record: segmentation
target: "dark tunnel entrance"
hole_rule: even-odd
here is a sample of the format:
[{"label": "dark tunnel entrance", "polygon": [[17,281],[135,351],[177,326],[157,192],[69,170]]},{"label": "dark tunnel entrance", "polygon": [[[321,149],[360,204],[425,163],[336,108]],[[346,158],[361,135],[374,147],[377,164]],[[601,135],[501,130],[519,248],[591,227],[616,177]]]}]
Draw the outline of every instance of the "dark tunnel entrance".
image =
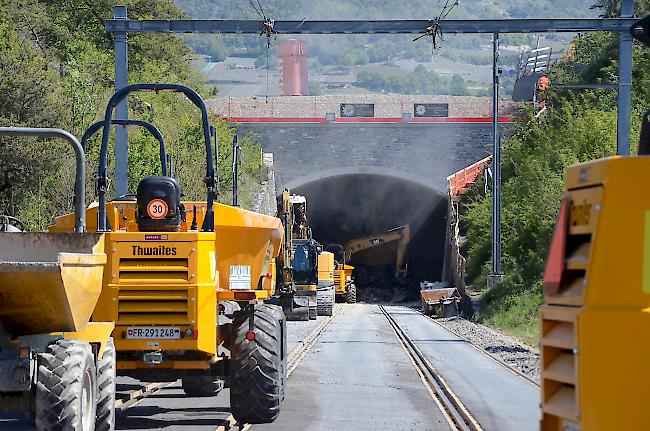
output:
[{"label": "dark tunnel entrance", "polygon": [[[408,277],[402,284],[406,289],[406,299],[416,299],[420,281],[438,281],[442,278],[446,229],[447,197],[427,185],[398,177],[372,173],[359,173],[331,176],[306,183],[292,189],[292,193],[306,196],[309,222],[315,239],[325,246],[332,243],[344,244],[353,239],[385,232],[392,228],[408,224],[410,229],[410,240],[407,250]],[[366,268],[353,261],[356,276],[363,272],[365,283],[358,286],[360,300],[371,301],[388,301],[395,297],[396,281],[394,277],[394,262],[381,268]],[[367,272],[374,276],[366,277]]]}]

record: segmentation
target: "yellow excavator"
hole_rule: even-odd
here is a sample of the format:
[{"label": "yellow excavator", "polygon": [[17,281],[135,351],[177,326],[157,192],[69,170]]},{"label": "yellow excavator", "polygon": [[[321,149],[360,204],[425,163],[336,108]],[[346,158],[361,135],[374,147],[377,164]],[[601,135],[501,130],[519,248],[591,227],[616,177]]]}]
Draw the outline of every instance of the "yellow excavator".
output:
[{"label": "yellow excavator", "polygon": [[[331,315],[334,299],[333,277],[326,277],[319,282],[319,275],[324,278],[325,274],[319,274],[319,261],[326,265],[325,257],[321,257],[322,246],[312,238],[311,228],[307,225],[307,214],[306,197],[299,195],[294,195],[286,188],[282,195],[281,217],[284,225],[284,241],[277,262],[277,268],[278,274],[275,301],[280,303],[289,320],[303,320],[316,319],[319,307],[326,314]],[[332,278],[331,282],[327,278]]]},{"label": "yellow excavator", "polygon": [[[393,277],[396,283],[401,285],[405,282],[408,272],[408,265],[406,261],[407,250],[410,240],[410,230],[409,225],[403,225],[391,229],[384,233],[366,236],[348,241],[344,246],[345,256],[347,261],[352,261],[356,266],[371,267],[394,265]],[[370,280],[367,276],[367,271],[362,271],[356,270],[355,274],[360,284],[368,284]]]},{"label": "yellow excavator", "polygon": [[62,138],[71,144],[76,154],[76,176],[74,196],[75,212],[71,217],[70,233],[26,232],[24,224],[14,217],[0,216],[0,411],[19,413],[34,419],[36,430],[67,429],[82,430],[113,430],[115,422],[115,350],[111,336],[114,326],[112,319],[90,319],[102,291],[102,279],[107,258],[104,247],[105,239],[102,233],[86,233],[85,194],[85,156],[80,143],[73,135],[58,129],[0,127],[0,136],[29,136],[43,138]]},{"label": "yellow excavator", "polygon": [[[283,233],[280,219],[215,202],[218,183],[214,167],[212,135],[207,109],[201,97],[193,90],[177,84],[134,84],[117,91],[109,101],[104,118],[99,163],[96,180],[99,203],[87,208],[88,230],[104,234],[107,261],[101,293],[92,320],[116,322],[114,332],[118,374],[152,382],[182,380],[182,388],[188,396],[214,396],[224,387],[230,387],[230,405],[233,416],[240,423],[266,423],[275,420],[279,413],[286,377],[286,319],[280,307],[264,303],[272,294],[264,285],[272,260],[278,253]],[[136,193],[108,200],[107,156],[113,108],[131,92],[182,92],[200,111],[206,152],[205,201],[194,202],[182,201],[181,184],[166,172],[164,146],[161,142],[161,175],[145,177],[138,184]],[[72,228],[72,215],[57,218],[50,232],[66,232]]]}]

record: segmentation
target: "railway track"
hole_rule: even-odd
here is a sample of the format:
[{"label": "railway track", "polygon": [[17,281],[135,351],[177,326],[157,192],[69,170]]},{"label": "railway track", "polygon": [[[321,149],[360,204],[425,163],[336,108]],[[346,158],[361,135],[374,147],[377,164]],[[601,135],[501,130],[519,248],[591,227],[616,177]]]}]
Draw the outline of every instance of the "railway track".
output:
[{"label": "railway track", "polygon": [[451,429],[455,431],[484,431],[478,422],[464,405],[460,399],[452,390],[439,373],[435,369],[413,341],[394,318],[390,314],[385,307],[380,305],[379,308],[388,321],[400,343],[406,352],[419,375],[437,406],[441,411],[445,417]]},{"label": "railway track", "polygon": [[[335,317],[340,313],[342,308],[340,304],[335,304],[333,315],[325,318],[313,329],[309,333],[287,356],[287,376],[290,376],[303,359],[316,343],[320,336]],[[124,411],[134,407],[148,397],[164,389],[176,384],[176,382],[168,382],[164,383],[152,383],[144,384],[141,388],[132,390],[116,400],[115,406],[117,411]],[[240,431],[247,431],[253,427],[249,424],[238,424],[233,416],[231,415],[224,419],[225,424],[217,427],[214,431],[226,431],[237,429]]]},{"label": "railway track", "polygon": [[539,383],[521,371],[513,367],[499,357],[487,351],[482,347],[473,342],[459,333],[448,328],[441,324],[432,317],[423,313],[420,313],[441,328],[457,337],[478,351],[483,355],[487,357],[509,371],[525,380],[538,388],[540,387]]}]

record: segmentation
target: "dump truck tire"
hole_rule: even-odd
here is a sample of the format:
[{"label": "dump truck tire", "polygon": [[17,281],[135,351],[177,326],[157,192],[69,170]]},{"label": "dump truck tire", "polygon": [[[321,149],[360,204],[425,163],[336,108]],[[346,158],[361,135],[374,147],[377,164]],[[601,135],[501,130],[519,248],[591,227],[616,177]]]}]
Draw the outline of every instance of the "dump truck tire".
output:
[{"label": "dump truck tire", "polygon": [[115,411],[116,359],[116,354],[113,339],[109,338],[103,353],[103,357],[97,362],[97,384],[98,392],[95,431],[113,431],[115,428]]},{"label": "dump truck tire", "polygon": [[182,388],[187,397],[212,397],[217,395],[223,389],[224,385],[223,381],[215,378],[214,376],[206,375],[194,375],[190,376],[185,376],[181,379],[182,383]]},{"label": "dump truck tire", "polygon": [[269,305],[255,306],[253,331],[255,335],[254,340],[249,341],[246,336],[249,331],[250,311],[243,311],[236,313],[233,325],[233,340],[231,351],[231,381],[230,396],[231,412],[238,423],[260,424],[273,422],[279,414],[283,390],[282,386],[284,381],[283,377],[282,340],[282,324],[274,307]]},{"label": "dump truck tire", "polygon": [[355,284],[351,284],[345,298],[346,303],[356,303],[357,298],[356,297],[356,286]]},{"label": "dump truck tire", "polygon": [[68,339],[61,339],[49,346],[44,354],[39,355],[38,362],[38,379],[36,393],[36,429],[52,431],[59,430],[91,431],[95,429],[97,398],[97,386],[95,361],[90,345],[83,341]]},{"label": "dump truck tire", "polygon": [[281,401],[284,401],[285,393],[286,383],[288,376],[287,357],[288,353],[287,342],[287,319],[281,306],[269,305],[269,306],[276,315],[280,322],[281,328],[281,362],[282,366],[281,375],[282,379],[281,386]]}]

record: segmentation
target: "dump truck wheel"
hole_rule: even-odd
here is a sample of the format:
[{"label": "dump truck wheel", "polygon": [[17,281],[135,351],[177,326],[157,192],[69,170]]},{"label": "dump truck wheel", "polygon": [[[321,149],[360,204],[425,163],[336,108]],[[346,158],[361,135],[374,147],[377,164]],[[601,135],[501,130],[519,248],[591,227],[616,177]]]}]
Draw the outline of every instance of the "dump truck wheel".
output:
[{"label": "dump truck wheel", "polygon": [[115,402],[116,354],[113,339],[109,338],[104,351],[102,359],[97,362],[97,384],[98,392],[96,416],[95,431],[113,431],[115,428]]},{"label": "dump truck wheel", "polygon": [[36,393],[36,429],[41,430],[72,430],[91,431],[95,429],[97,398],[97,390],[96,369],[93,354],[90,346],[87,342],[69,339],[62,339],[50,345],[45,353],[38,356],[38,379]]},{"label": "dump truck wheel", "polygon": [[346,294],[345,301],[348,303],[356,303],[357,298],[356,297],[356,286],[355,284],[351,284]]},{"label": "dump truck wheel", "polygon": [[221,380],[209,375],[192,375],[182,377],[182,388],[187,397],[212,397],[217,395],[224,388],[224,382]]},{"label": "dump truck wheel", "polygon": [[281,375],[282,379],[281,386],[281,401],[284,401],[285,393],[286,381],[288,377],[287,372],[288,372],[287,361],[288,350],[287,347],[287,319],[282,308],[282,307],[271,305],[269,307],[273,310],[280,322],[281,328],[281,337],[280,341],[281,345],[281,362],[282,366]]},{"label": "dump truck wheel", "polygon": [[283,361],[281,357],[282,347],[282,324],[274,307],[269,305],[255,306],[254,323],[253,331],[256,337],[250,342],[248,338],[250,312],[244,311],[235,314],[233,343],[231,350],[231,384],[230,395],[231,411],[235,419],[240,423],[258,424],[263,423],[269,423],[275,420],[279,413],[283,390]]}]

